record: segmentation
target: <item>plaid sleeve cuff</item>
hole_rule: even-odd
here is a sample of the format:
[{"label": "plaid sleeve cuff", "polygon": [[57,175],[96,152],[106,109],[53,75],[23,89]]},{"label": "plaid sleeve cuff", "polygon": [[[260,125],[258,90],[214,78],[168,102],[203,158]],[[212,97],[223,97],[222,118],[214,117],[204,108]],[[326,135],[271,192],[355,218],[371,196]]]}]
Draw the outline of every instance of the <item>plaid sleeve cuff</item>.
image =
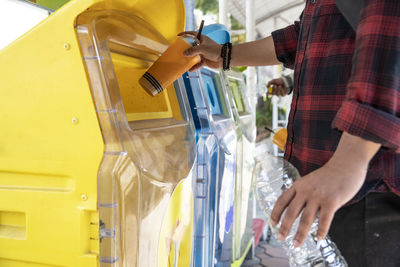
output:
[{"label": "plaid sleeve cuff", "polygon": [[400,118],[394,115],[365,104],[360,103],[354,100],[348,100],[343,103],[336,116],[331,126],[338,129],[338,130],[345,131],[352,135],[358,136],[364,139],[380,144],[396,153],[400,153]]},{"label": "plaid sleeve cuff", "polygon": [[293,70],[295,61],[298,39],[298,31],[296,25],[291,25],[287,27],[276,31],[271,33],[273,40],[275,48],[276,55],[278,60],[283,63],[284,66]]}]

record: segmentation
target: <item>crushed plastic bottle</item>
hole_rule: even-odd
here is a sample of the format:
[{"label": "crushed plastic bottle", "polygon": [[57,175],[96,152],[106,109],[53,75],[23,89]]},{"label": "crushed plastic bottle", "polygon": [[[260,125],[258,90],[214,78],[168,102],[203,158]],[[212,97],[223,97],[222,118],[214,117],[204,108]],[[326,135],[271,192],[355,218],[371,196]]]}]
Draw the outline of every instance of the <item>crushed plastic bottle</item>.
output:
[{"label": "crushed plastic bottle", "polygon": [[[299,178],[300,176],[296,168],[287,161],[282,158],[276,157],[269,154],[265,154],[257,160],[253,175],[253,188],[258,202],[268,220],[269,220],[274,205],[281,193],[285,191],[291,187],[295,180]],[[347,267],[348,265],[338,249],[328,236],[318,242],[316,235],[318,227],[318,218],[314,221],[305,241],[301,247],[294,248],[293,239],[296,233],[301,215],[297,217],[293,225],[287,238],[281,244],[285,250],[289,258],[289,263],[291,267]],[[276,236],[281,223],[271,228],[272,233]]]}]

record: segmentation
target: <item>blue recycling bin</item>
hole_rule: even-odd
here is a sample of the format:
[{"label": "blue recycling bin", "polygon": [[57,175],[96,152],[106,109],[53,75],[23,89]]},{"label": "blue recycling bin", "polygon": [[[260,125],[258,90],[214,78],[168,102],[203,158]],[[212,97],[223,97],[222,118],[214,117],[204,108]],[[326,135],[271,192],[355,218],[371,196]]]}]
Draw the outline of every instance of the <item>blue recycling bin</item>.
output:
[{"label": "blue recycling bin", "polygon": [[230,266],[232,258],[232,239],[235,184],[236,131],[232,111],[230,107],[224,81],[219,71],[204,68],[197,72],[184,74],[184,81],[196,129],[197,153],[197,160],[194,172],[195,176],[194,181],[194,238],[192,266]]},{"label": "blue recycling bin", "polygon": [[215,123],[215,131],[220,140],[222,140],[221,144],[225,150],[224,171],[219,185],[217,194],[218,204],[218,209],[216,225],[215,256],[215,267],[230,266],[232,261],[232,246],[233,232],[234,214],[235,192],[236,153],[237,147],[237,139],[234,119],[232,111],[229,107],[229,98],[227,90],[224,83],[224,79],[221,72],[205,68],[200,70],[204,88],[207,98],[208,98]]}]

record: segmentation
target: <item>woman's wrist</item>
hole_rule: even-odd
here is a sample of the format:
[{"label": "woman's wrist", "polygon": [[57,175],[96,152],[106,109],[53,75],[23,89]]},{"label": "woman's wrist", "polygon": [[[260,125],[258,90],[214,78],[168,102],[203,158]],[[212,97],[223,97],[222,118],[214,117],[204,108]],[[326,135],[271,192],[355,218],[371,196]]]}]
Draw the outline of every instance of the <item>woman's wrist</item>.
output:
[{"label": "woman's wrist", "polygon": [[359,170],[366,171],[368,167],[370,161],[373,157],[380,147],[380,144],[374,143],[356,136],[351,135],[344,131],[337,148],[331,159],[327,163],[327,165],[337,168],[341,168],[348,171],[355,171]]}]

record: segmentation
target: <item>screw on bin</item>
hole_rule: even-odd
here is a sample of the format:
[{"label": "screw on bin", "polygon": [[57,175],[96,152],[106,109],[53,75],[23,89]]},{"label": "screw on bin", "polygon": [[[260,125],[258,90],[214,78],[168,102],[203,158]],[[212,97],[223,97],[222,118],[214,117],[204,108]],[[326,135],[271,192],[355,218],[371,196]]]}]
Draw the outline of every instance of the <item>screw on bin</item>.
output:
[{"label": "screw on bin", "polygon": [[79,123],[79,122],[78,118],[74,117],[73,119],[72,117],[72,123],[75,125]]},{"label": "screw on bin", "polygon": [[89,198],[88,197],[86,194],[82,194],[81,197],[82,200],[85,201]]},{"label": "screw on bin", "polygon": [[70,50],[71,46],[69,43],[64,43],[64,49],[66,50]]}]

